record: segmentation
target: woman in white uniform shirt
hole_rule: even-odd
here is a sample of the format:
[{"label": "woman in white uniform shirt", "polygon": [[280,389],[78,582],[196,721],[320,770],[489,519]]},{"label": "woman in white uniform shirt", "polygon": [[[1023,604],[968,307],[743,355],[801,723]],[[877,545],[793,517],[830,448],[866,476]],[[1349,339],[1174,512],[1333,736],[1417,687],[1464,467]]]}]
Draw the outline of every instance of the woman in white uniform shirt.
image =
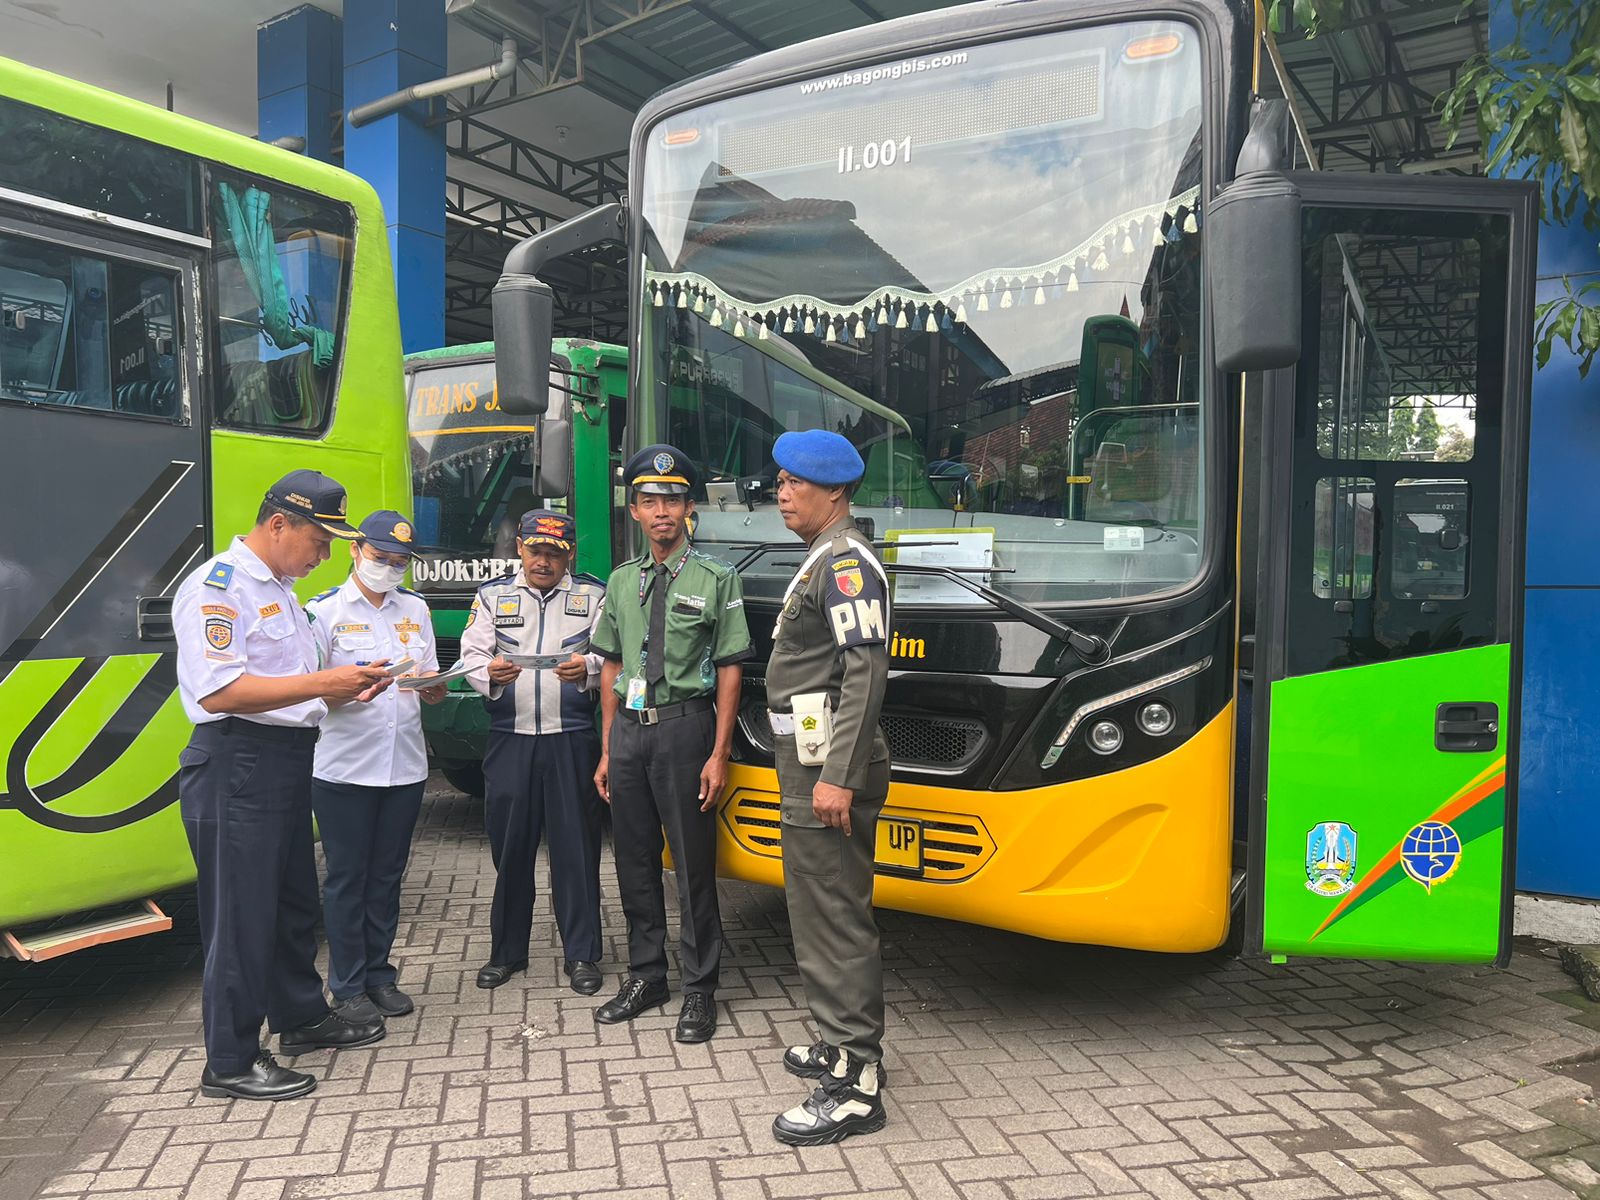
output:
[{"label": "woman in white uniform shirt", "polygon": [[[328,869],[323,891],[324,921],[329,947],[328,983],[338,1009],[346,1015],[400,1016],[413,1010],[412,1000],[397,987],[398,971],[388,958],[397,929],[401,884],[428,771],[418,699],[437,704],[445,690],[442,685],[414,691],[391,686],[370,704],[335,710],[322,724],[313,773],[312,804],[320,829]],[[383,509],[364,519],[351,552],[353,571],[344,584],[311,600],[306,607],[324,666],[414,660],[405,674],[428,675],[438,671],[431,619],[423,596],[399,586],[413,554],[413,525],[398,512]]]}]

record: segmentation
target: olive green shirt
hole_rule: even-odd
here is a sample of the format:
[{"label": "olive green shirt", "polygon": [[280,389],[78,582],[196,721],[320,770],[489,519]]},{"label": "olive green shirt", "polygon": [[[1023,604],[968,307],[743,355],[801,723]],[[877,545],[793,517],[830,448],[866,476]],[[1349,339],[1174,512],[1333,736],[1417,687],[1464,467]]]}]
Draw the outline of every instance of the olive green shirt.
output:
[{"label": "olive green shirt", "polygon": [[[653,705],[660,707],[715,693],[717,668],[740,663],[752,655],[751,640],[745,616],[741,581],[733,567],[724,561],[693,549],[687,541],[664,562],[669,572],[664,659],[665,677],[655,690]],[[614,688],[626,705],[630,679],[644,680],[650,607],[657,581],[654,558],[647,552],[616,567],[609,578],[607,601],[591,635],[590,649],[606,659],[623,664]]]},{"label": "olive green shirt", "polygon": [[831,742],[820,775],[821,781],[862,793],[869,779],[868,765],[887,761],[888,747],[878,725],[885,695],[889,667],[888,640],[891,617],[888,591],[877,554],[847,516],[822,531],[810,544],[806,567],[781,610],[766,673],[768,704],[775,711],[788,712],[796,694],[828,692],[833,710]]}]

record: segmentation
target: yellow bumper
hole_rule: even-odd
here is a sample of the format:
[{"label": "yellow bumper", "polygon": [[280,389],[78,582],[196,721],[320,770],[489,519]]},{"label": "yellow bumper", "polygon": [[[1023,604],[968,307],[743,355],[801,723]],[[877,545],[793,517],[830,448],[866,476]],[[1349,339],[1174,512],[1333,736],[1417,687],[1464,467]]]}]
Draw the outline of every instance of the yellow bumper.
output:
[{"label": "yellow bumper", "polygon": [[[1231,703],[1194,737],[1159,759],[1116,773],[1039,789],[984,794],[897,781],[891,790],[878,843],[877,904],[1056,940],[1172,952],[1201,952],[1219,946],[1226,936],[1231,865],[1234,710]],[[778,783],[773,769],[731,765],[727,796],[719,810],[719,871],[726,877],[783,886]]]}]

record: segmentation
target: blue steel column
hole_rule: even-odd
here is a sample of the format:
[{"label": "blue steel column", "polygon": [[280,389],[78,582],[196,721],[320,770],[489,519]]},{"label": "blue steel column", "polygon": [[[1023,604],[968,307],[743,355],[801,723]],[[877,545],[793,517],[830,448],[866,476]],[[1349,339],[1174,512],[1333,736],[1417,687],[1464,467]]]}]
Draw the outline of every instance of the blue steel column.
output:
[{"label": "blue steel column", "polygon": [[[397,288],[403,347],[408,352],[437,347],[444,343],[445,146],[443,128],[427,128],[428,103],[419,102],[359,129],[344,123],[344,166],[369,181],[380,196],[388,226]],[[344,104],[347,109],[446,74],[446,17],[442,0],[346,0],[344,7]]]},{"label": "blue steel column", "polygon": [[303,5],[258,24],[258,137],[265,142],[288,136],[304,138],[306,156],[330,163],[339,161],[332,151],[332,135],[343,107],[343,65],[341,23],[338,17],[310,5]]},{"label": "blue steel column", "polygon": [[[1594,487],[1596,464],[1600,462],[1600,387],[1578,379],[1576,358],[1558,341],[1546,367],[1534,373],[1530,442],[1517,886],[1522,890],[1600,899],[1600,869],[1596,868],[1596,847],[1600,845],[1600,806],[1594,799],[1600,780],[1600,640],[1600,553],[1596,553],[1595,530],[1600,527],[1600,490]],[[1562,277],[1572,277],[1575,286],[1600,277],[1600,255],[1595,236],[1575,221],[1568,227],[1545,223],[1539,233],[1537,302],[1563,294]],[[1511,0],[1491,0],[1491,46],[1506,46],[1516,32]]]}]

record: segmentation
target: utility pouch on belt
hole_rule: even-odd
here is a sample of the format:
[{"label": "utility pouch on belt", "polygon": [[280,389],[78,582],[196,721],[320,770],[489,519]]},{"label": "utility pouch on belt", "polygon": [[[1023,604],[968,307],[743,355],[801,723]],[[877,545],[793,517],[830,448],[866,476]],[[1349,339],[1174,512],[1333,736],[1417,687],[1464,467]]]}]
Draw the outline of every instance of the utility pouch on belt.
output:
[{"label": "utility pouch on belt", "polygon": [[832,727],[828,692],[796,694],[791,701],[797,757],[800,765],[819,766],[825,763],[831,741]]}]

